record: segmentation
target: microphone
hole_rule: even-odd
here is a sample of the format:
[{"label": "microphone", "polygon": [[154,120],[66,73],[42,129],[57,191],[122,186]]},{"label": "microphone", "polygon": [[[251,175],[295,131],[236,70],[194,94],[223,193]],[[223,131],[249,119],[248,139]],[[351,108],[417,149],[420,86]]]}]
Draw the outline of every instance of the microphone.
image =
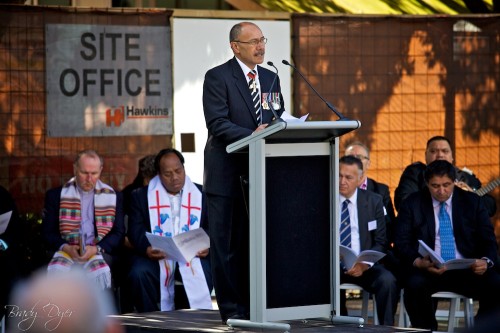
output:
[{"label": "microphone", "polygon": [[272,121],[270,122],[268,126],[274,125],[274,124],[282,122],[286,122],[284,120],[280,118],[276,112],[272,103],[271,102],[271,95],[272,89],[277,79],[278,75],[278,70],[271,61],[267,61],[267,65],[272,66],[276,71],[275,75],[266,98],[267,103],[270,108],[271,112],[272,112],[274,117]]},{"label": "microphone", "polygon": [[287,61],[282,59],[282,63],[293,68],[302,78],[314,92],[327,106],[332,112],[340,118],[337,120],[348,120],[348,118],[344,116],[339,112],[336,109],[333,105],[324,99],[305,77],[296,67]]}]

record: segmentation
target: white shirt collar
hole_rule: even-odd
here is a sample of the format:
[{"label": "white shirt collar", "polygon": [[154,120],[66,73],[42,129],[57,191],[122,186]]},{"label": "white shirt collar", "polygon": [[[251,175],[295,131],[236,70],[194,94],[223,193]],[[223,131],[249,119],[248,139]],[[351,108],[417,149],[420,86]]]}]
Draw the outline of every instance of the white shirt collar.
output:
[{"label": "white shirt collar", "polygon": [[[247,80],[248,83],[249,79],[247,75],[252,69],[247,66],[241,61],[236,57],[235,57],[243,72]],[[256,73],[256,78],[258,78],[258,67],[257,64],[253,70],[255,70],[257,74]]]},{"label": "white shirt collar", "polygon": [[[432,198],[433,207],[435,208],[439,206],[441,202],[440,202],[433,197]],[[453,194],[452,192],[452,195],[448,198],[449,199],[445,201],[447,207],[451,207],[452,200]]]},{"label": "white shirt collar", "polygon": [[343,200],[349,199],[350,202],[354,205],[358,204],[357,203],[357,194],[358,188],[356,188],[354,193],[353,194],[350,198],[347,198],[340,194],[339,196],[340,198],[340,202],[341,204],[345,201]]}]

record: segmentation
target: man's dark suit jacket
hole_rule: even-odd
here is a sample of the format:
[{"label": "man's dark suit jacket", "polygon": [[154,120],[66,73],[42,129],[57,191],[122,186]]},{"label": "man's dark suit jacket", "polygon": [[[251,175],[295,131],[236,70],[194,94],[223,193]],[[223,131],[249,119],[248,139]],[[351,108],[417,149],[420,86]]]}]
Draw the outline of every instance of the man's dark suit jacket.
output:
[{"label": "man's dark suit jacket", "polygon": [[[48,246],[48,250],[53,251],[58,251],[62,245],[67,242],[61,236],[59,228],[59,219],[60,199],[62,188],[63,186],[47,191],[45,198],[45,204],[42,222],[42,233]],[[98,244],[105,252],[105,253],[113,255],[119,248],[123,242],[125,230],[124,223],[124,217],[122,203],[122,194],[118,192],[116,195],[116,209],[114,225],[109,232]],[[97,230],[94,223],[94,232],[97,236]]]},{"label": "man's dark suit jacket", "polygon": [[[426,165],[421,162],[415,162],[406,167],[400,179],[398,186],[395,191],[395,195],[394,202],[396,210],[399,210],[402,203],[409,195],[426,187],[424,176]],[[473,189],[479,189],[482,185],[479,179],[473,174],[461,170],[455,167],[457,174],[457,181],[461,181],[465,183]],[[496,200],[490,195],[487,194],[481,197],[486,207],[490,217],[494,215],[496,211]]]},{"label": "man's dark suit jacket", "polygon": [[393,230],[396,218],[392,201],[390,196],[390,192],[389,187],[385,184],[377,182],[371,178],[367,178],[367,190],[378,194],[382,196],[383,204],[386,210],[387,215],[385,216],[387,237],[390,242],[394,241],[393,240],[393,236],[394,230]]},{"label": "man's dark suit jacket", "polygon": [[[361,251],[370,249],[386,253],[387,249],[386,225],[383,207],[382,197],[374,192],[366,191],[358,189],[357,192],[357,208],[360,244]],[[370,231],[369,228],[369,222],[371,222],[376,220],[376,228]]]},{"label": "man's dark suit jacket", "polygon": [[[149,212],[148,195],[148,186],[144,186],[133,191],[132,195],[129,219],[129,226],[127,235],[135,250],[139,254],[146,257],[146,251],[149,246],[151,246],[146,236],[146,232],[151,232],[151,226]],[[202,214],[200,223],[200,227],[204,229],[208,233],[208,228],[206,214],[207,211],[203,191],[202,193]],[[195,184],[201,192],[202,188],[199,184]]]},{"label": "man's dark suit jacket", "polygon": [[[455,241],[458,251],[466,258],[480,258],[487,257],[497,265],[497,245],[495,235],[486,209],[479,196],[473,193],[465,191],[455,187],[452,199],[452,219]],[[398,215],[398,221],[396,225],[396,234],[395,243],[404,264],[412,266],[415,259],[419,257],[418,250],[418,239],[422,240],[433,249],[435,245],[435,218],[430,191],[426,188],[411,195],[403,202]]]},{"label": "man's dark suit jacket", "polygon": [[[210,70],[206,73],[203,90],[203,103],[206,125],[209,132],[204,154],[204,191],[212,194],[229,196],[236,191],[241,191],[240,182],[240,176],[248,174],[248,156],[244,154],[227,154],[226,146],[252,134],[258,125],[246,78],[235,57],[227,62]],[[266,94],[271,91],[280,95],[281,107],[276,111],[280,116],[285,108],[281,92],[279,76],[271,89],[271,85],[276,75],[272,72],[258,65],[258,71],[261,93]],[[262,109],[262,123],[269,123],[272,119],[272,111]]]}]

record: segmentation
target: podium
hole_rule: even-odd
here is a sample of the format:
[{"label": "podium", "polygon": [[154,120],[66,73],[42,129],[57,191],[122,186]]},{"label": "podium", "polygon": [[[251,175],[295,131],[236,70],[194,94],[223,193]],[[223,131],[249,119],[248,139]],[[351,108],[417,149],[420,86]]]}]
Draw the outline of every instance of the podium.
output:
[{"label": "podium", "polygon": [[339,255],[338,251],[339,205],[338,173],[339,137],[360,127],[360,121],[347,120],[341,121],[278,123],[227,146],[226,151],[233,154],[245,153],[249,155],[250,277],[250,321],[228,320],[230,326],[254,327],[289,330],[289,324],[272,323],[276,321],[326,317],[338,322],[360,323],[358,318],[335,316],[335,309],[340,309],[339,288]]}]

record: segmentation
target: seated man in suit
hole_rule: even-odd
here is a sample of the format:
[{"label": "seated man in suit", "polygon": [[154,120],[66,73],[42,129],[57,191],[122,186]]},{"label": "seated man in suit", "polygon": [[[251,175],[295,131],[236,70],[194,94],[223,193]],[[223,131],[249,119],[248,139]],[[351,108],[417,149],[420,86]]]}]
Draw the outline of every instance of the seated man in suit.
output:
[{"label": "seated man in suit", "polygon": [[[437,160],[428,165],[425,171],[426,187],[411,195],[403,202],[399,212],[396,228],[395,244],[401,256],[402,264],[406,266],[402,271],[406,273],[403,280],[405,303],[413,327],[436,330],[435,308],[430,295],[438,291],[452,291],[479,300],[480,306],[478,317],[486,316],[500,309],[500,274],[492,267],[497,265],[497,245],[494,232],[485,207],[479,196],[455,186],[456,174],[455,168],[449,161]],[[418,240],[423,241],[446,260],[458,258],[472,258],[477,260],[468,269],[447,270],[445,265],[438,269],[428,257],[422,257],[418,251]]]},{"label": "seated man in suit", "polygon": [[[150,232],[168,237],[172,237],[183,232],[201,227],[206,230],[207,219],[203,215],[206,211],[203,206],[202,193],[199,185],[193,183],[185,173],[184,164],[184,158],[181,153],[174,149],[168,148],[160,151],[155,158],[155,167],[158,173],[146,186],[133,191],[129,219],[128,237],[134,249],[135,254],[131,260],[131,266],[128,276],[128,282],[134,305],[138,312],[167,311],[182,308],[212,309],[211,296],[212,284],[208,257],[209,249],[201,251],[187,264],[180,264],[175,261],[166,259],[166,255],[163,251],[153,248],[146,237],[146,232]],[[175,288],[176,278],[182,281],[184,288]],[[185,292],[188,301],[179,300],[179,292]]]},{"label": "seated man in suit", "polygon": [[360,142],[355,141],[349,144],[345,150],[345,155],[355,156],[361,160],[363,164],[363,173],[361,183],[359,186],[360,189],[371,191],[376,193],[382,196],[384,207],[386,211],[385,220],[386,218],[386,232],[389,243],[393,243],[393,229],[396,218],[392,202],[388,185],[378,182],[373,179],[368,177],[368,171],[371,163],[370,156],[370,152],[367,146]]},{"label": "seated man in suit", "polygon": [[[419,162],[413,163],[406,167],[400,179],[398,186],[395,191],[394,203],[396,210],[399,210],[402,201],[407,198],[410,194],[418,191],[425,187],[424,172],[427,165],[436,160],[445,160],[451,163],[454,161],[450,142],[445,136],[434,136],[427,141],[425,156],[426,164]],[[479,189],[482,185],[480,181],[470,170],[455,168],[456,172],[456,185],[465,190],[472,191]],[[487,194],[481,197],[487,209],[489,216],[492,217],[496,211],[496,200],[490,195]]]},{"label": "seated man in suit", "polygon": [[[387,245],[385,216],[382,197],[375,193],[358,189],[363,173],[363,166],[361,160],[353,156],[344,156],[339,161],[339,184],[341,221],[340,244],[349,247],[359,254],[361,251],[370,249],[386,253]],[[361,262],[355,264],[352,268],[340,274],[340,283],[355,283],[376,296],[379,321],[381,325],[393,325],[396,308],[399,295],[399,289],[392,273],[381,264],[375,263]],[[342,305],[341,314],[346,316],[347,312],[345,306],[345,294],[341,293]]]},{"label": "seated man in suit", "polygon": [[124,233],[124,221],[122,207],[122,195],[99,179],[103,168],[103,159],[93,150],[84,150],[78,154],[73,166],[74,176],[63,186],[52,189],[46,193],[42,224],[42,234],[49,250],[56,251],[49,264],[48,273],[70,270],[74,264],[82,265],[89,275],[93,277],[102,288],[111,288],[111,273],[110,268],[113,255],[123,241]]}]

